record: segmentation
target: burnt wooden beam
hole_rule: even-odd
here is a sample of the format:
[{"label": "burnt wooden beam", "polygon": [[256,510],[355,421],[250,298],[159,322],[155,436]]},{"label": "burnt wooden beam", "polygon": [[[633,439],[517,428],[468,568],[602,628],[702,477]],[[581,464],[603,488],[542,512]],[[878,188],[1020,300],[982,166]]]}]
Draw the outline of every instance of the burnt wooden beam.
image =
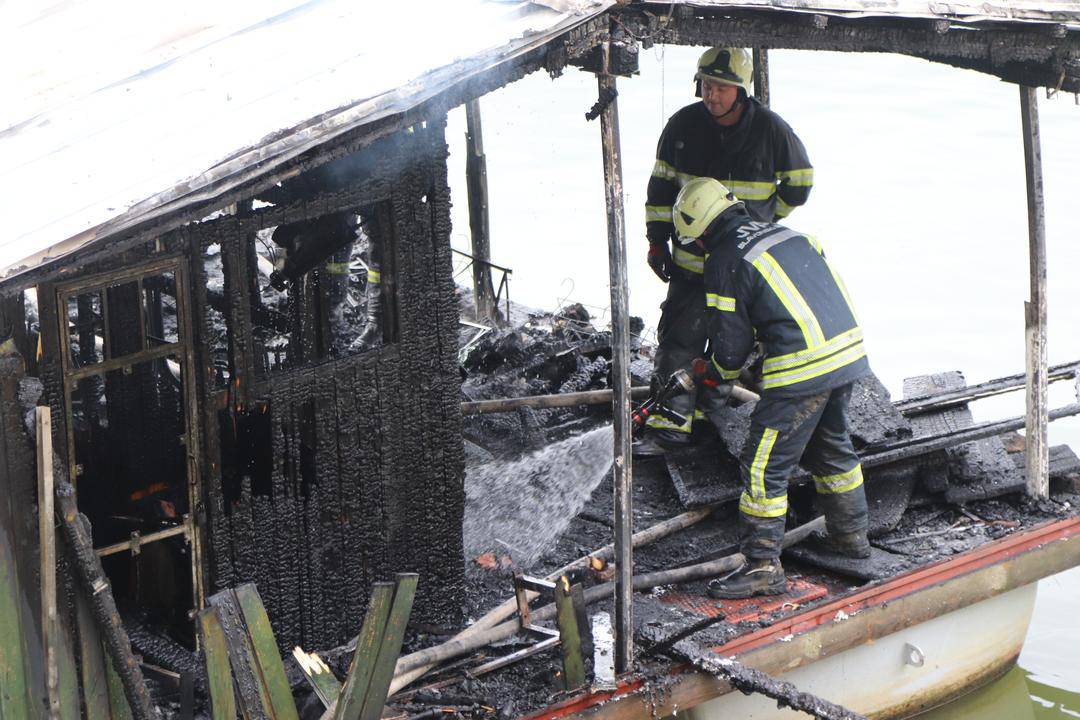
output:
[{"label": "burnt wooden beam", "polygon": [[1026,421],[1025,426],[1027,469],[1027,492],[1032,498],[1045,499],[1049,497],[1048,388],[1047,334],[1047,264],[1043,183],[1040,135],[1036,89],[1029,87],[1019,87],[1020,92],[1029,234],[1030,301],[1025,303],[1026,369]]},{"label": "burnt wooden beam", "polygon": [[135,720],[154,720],[159,717],[138,663],[133,655],[127,633],[122,623],[112,594],[111,587],[92,544],[90,525],[85,516],[79,513],[76,503],[74,486],[60,481],[55,488],[56,514],[61,523],[65,539],[73,560],[73,565],[110,657],[123,685],[123,691]]},{"label": "burnt wooden beam", "polygon": [[632,573],[632,517],[631,396],[629,366],[629,324],[623,182],[616,82],[616,77],[608,72],[610,49],[606,43],[603,47],[601,73],[597,75],[599,98],[610,98],[600,113],[608,240],[612,338],[613,434],[614,538],[616,567],[615,596],[615,665],[617,674],[627,672],[633,668]]},{"label": "burnt wooden beam", "polygon": [[472,268],[475,317],[478,322],[486,322],[494,317],[494,296],[490,265],[490,228],[488,208],[488,189],[480,107],[479,100],[475,99],[466,102],[466,167],[469,220],[473,263]]},{"label": "burnt wooden beam", "polygon": [[967,24],[931,22],[921,19],[875,18],[851,18],[792,12],[690,8],[669,15],[667,4],[648,3],[617,10],[616,15],[637,37],[648,36],[652,42],[682,45],[736,45],[771,48],[855,52],[882,52],[908,55],[991,74],[1010,82],[1080,92],[1080,32],[1063,31],[1059,25],[1006,26],[1000,23]]}]

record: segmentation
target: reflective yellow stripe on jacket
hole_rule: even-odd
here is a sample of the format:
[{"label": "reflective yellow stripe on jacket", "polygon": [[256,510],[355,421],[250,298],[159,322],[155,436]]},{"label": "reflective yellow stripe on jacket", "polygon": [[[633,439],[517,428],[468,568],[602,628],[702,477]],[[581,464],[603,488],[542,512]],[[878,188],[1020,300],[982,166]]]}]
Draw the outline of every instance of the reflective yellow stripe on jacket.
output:
[{"label": "reflective yellow stripe on jacket", "polygon": [[728,297],[713,293],[706,293],[706,305],[721,311],[732,312],[736,312],[736,299],[732,297]]},{"label": "reflective yellow stripe on jacket", "polygon": [[761,274],[801,330],[807,347],[812,347],[825,342],[820,326],[810,307],[781,266],[768,252],[764,252],[751,263]]},{"label": "reflective yellow stripe on jacket", "polygon": [[652,222],[656,221],[672,223],[672,206],[646,206],[646,222]]},{"label": "reflective yellow stripe on jacket", "polygon": [[820,360],[788,371],[764,375],[761,385],[763,389],[767,389],[787,386],[813,379],[827,374],[865,357],[866,352],[861,340],[854,345],[843,351]]},{"label": "reflective yellow stripe on jacket", "polygon": [[701,255],[694,254],[676,245],[673,249],[672,255],[672,259],[676,265],[685,270],[698,274],[703,274],[704,269],[705,257]]},{"label": "reflective yellow stripe on jacket", "polygon": [[680,187],[685,185],[697,176],[675,170],[675,167],[663,160],[657,159],[651,176],[675,182]]},{"label": "reflective yellow stripe on jacket", "polygon": [[777,181],[782,183],[786,181],[790,186],[809,187],[813,185],[813,168],[804,168],[802,169],[794,169],[778,171],[776,174]]}]

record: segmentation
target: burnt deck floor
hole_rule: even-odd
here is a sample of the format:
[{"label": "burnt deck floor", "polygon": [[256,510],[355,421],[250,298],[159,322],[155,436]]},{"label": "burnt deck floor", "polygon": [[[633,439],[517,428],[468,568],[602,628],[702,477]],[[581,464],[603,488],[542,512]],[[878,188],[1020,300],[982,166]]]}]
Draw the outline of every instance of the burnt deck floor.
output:
[{"label": "burnt deck floor", "polygon": [[[1056,520],[1080,515],[1080,496],[1071,492],[1080,464],[1067,448],[1057,449],[1053,473],[1056,490],[1049,501],[1033,502],[1016,492],[960,504],[948,502],[946,488],[925,488],[925,475],[910,467],[910,483],[894,472],[868,473],[867,490],[871,507],[874,556],[870,562],[846,561],[815,552],[811,541],[789,549],[782,558],[790,585],[786,595],[742,600],[713,600],[706,595],[706,580],[634,594],[635,647],[639,657],[638,671],[662,684],[669,671],[684,660],[688,646],[702,655],[787,619],[903,573],[963,554],[1002,538]],[[419,681],[417,690],[402,692],[398,705],[411,715],[429,703],[473,703],[478,707],[494,708],[501,717],[513,717],[538,712],[571,696],[562,687],[558,651],[549,651],[480,677],[470,677],[462,670],[526,646],[536,640],[520,637]],[[737,552],[737,502],[727,502],[703,522],[635,551],[635,574],[689,565]],[[637,531],[686,511],[687,485],[674,482],[681,468],[708,467],[719,449],[708,442],[675,463],[659,460],[636,461],[634,467],[634,526]],[[530,574],[543,575],[612,541],[613,494],[610,478],[595,490],[588,503]],[[469,617],[475,617],[512,594],[512,566],[468,559]],[[1015,437],[993,438],[991,446],[1014,450],[1004,455],[1012,474],[993,474],[994,482],[1018,488],[1023,485],[1023,452]],[[718,621],[678,644],[679,650],[650,655],[649,648],[707,617]],[[812,485],[791,487],[791,506],[800,523],[814,518]],[[603,581],[597,572],[577,576],[586,586]],[[589,606],[588,614],[611,610],[609,602]],[[965,484],[971,494],[978,494],[977,484]]]}]

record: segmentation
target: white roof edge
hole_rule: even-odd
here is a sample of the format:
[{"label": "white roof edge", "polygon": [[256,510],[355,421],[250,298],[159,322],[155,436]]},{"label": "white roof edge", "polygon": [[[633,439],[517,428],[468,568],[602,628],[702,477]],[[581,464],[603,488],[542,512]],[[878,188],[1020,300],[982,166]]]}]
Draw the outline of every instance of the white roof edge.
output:
[{"label": "white roof edge", "polygon": [[[427,72],[392,90],[322,115],[323,119],[313,124],[301,123],[291,130],[277,131],[270,142],[253,144],[231,153],[228,158],[196,176],[187,178],[127,208],[123,212],[65,239],[37,248],[23,258],[0,269],[0,284],[6,284],[20,275],[63,258],[91,244],[102,242],[123,232],[194,204],[210,201],[247,182],[270,173],[287,162],[318,146],[380,119],[414,108],[458,84],[522,55],[605,12],[616,0],[545,0],[539,4],[562,13],[561,19],[540,31],[529,31],[494,49],[472,55]],[[522,8],[531,3],[521,1]]]}]

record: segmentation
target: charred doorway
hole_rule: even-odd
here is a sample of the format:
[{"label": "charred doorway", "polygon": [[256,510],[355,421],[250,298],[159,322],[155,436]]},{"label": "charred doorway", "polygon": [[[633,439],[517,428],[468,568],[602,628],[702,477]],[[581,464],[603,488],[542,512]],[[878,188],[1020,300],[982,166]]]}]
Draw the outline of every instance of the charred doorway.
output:
[{"label": "charred doorway", "polygon": [[196,416],[186,264],[178,256],[57,285],[69,473],[77,491],[80,509],[92,522],[94,542],[121,607],[137,608],[151,619],[188,635],[188,611],[202,604],[198,535],[192,509],[197,506],[197,435],[192,421]]}]

